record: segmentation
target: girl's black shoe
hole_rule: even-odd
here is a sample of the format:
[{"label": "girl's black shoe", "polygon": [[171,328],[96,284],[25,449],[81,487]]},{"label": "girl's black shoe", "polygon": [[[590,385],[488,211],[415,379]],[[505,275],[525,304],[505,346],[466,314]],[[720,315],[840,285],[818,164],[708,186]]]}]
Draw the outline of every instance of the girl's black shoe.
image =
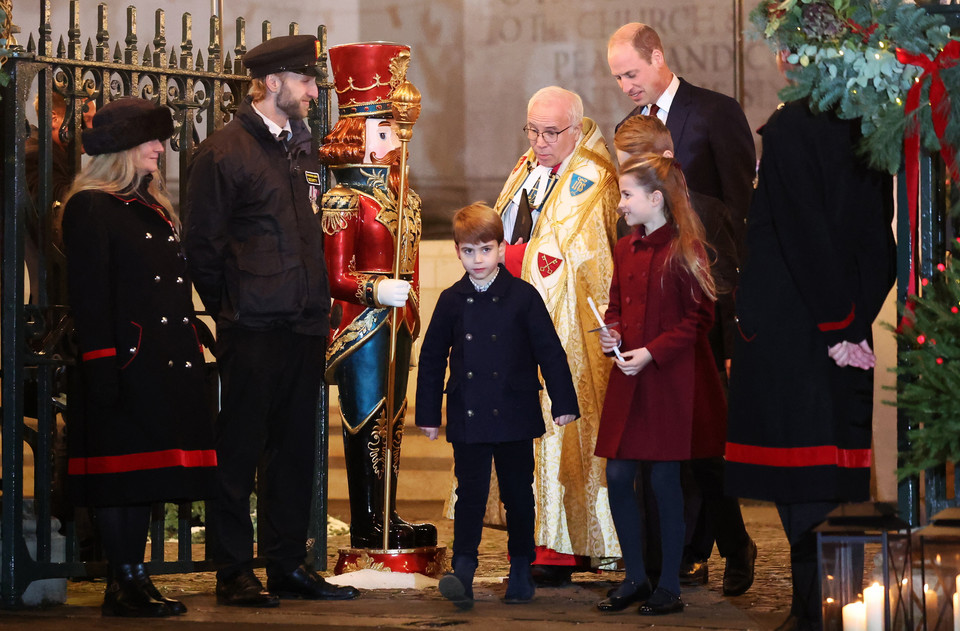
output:
[{"label": "girl's black shoe", "polygon": [[610,593],[607,598],[597,603],[597,609],[602,612],[618,612],[624,610],[632,604],[646,600],[650,597],[653,590],[649,581],[642,583],[638,583],[631,580],[624,580],[621,584]]},{"label": "girl's black shoe", "polygon": [[639,607],[639,615],[663,615],[682,612],[684,608],[684,604],[679,595],[675,595],[664,589],[658,588],[648,600]]}]

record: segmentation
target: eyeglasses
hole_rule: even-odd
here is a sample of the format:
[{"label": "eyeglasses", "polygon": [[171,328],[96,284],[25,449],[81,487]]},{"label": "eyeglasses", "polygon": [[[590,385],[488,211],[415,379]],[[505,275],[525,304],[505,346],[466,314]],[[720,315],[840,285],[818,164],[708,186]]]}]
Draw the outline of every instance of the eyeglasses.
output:
[{"label": "eyeglasses", "polygon": [[529,141],[533,143],[537,141],[538,137],[542,136],[545,142],[549,144],[553,144],[557,141],[560,134],[569,129],[573,125],[569,125],[568,127],[558,131],[549,130],[540,132],[528,126],[524,126],[523,129]]}]

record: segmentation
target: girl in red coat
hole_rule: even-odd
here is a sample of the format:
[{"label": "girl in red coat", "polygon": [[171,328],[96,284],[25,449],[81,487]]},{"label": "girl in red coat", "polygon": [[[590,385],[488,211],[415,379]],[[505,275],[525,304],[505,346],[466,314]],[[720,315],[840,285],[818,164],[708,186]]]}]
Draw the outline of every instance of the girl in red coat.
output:
[{"label": "girl in red coat", "polygon": [[[602,611],[618,611],[641,601],[640,614],[657,615],[683,611],[678,578],[684,540],[683,498],[680,479],[680,461],[723,455],[726,404],[706,335],[713,322],[715,290],[706,253],[703,228],[689,202],[683,175],[675,159],[648,153],[621,166],[619,210],[633,231],[618,242],[614,252],[614,271],[605,327],[599,337],[607,354],[620,350],[611,374],[598,433],[596,455],[608,459],[606,471],[611,510],[626,566],[626,580],[597,607]],[[634,483],[644,461],[651,467],[651,481],[660,516],[662,555],[662,572],[658,587],[653,592],[644,567],[640,513]]]}]

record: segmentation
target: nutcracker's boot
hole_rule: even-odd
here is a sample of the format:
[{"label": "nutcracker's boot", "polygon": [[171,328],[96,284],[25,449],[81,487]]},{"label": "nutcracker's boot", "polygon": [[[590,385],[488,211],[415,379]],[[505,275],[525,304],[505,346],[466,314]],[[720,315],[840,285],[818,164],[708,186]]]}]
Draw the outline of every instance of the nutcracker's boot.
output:
[{"label": "nutcracker's boot", "polygon": [[[343,430],[344,451],[351,513],[351,546],[355,548],[383,549],[384,483],[384,458],[382,422],[383,418],[382,411],[377,416],[369,419],[352,433],[345,423]],[[388,539],[388,549],[416,548],[416,537],[412,527],[404,523],[391,523]]]},{"label": "nutcracker's boot", "polygon": [[430,523],[410,523],[400,518],[396,510],[396,500],[398,477],[400,462],[401,445],[404,428],[404,414],[406,410],[406,402],[404,401],[400,414],[394,424],[394,432],[393,455],[394,468],[392,473],[391,496],[391,527],[407,526],[412,528],[415,534],[415,547],[431,547],[437,545],[437,531],[436,526]]}]

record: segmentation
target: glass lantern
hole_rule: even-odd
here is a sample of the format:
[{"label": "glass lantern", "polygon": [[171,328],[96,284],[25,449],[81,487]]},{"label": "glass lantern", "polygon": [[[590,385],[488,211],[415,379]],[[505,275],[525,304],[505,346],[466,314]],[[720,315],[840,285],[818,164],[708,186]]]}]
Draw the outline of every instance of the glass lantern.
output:
[{"label": "glass lantern", "polygon": [[826,521],[816,528],[823,623],[824,631],[914,631],[914,617],[913,581],[911,573],[911,539],[908,524],[897,517],[895,506],[884,503],[842,504],[828,515]]},{"label": "glass lantern", "polygon": [[928,631],[952,631],[960,628],[960,605],[957,584],[960,579],[960,508],[948,508],[936,514],[928,525],[916,531],[914,535],[914,546],[919,567],[919,579],[915,588],[916,600],[922,603],[923,621],[922,628]]}]

